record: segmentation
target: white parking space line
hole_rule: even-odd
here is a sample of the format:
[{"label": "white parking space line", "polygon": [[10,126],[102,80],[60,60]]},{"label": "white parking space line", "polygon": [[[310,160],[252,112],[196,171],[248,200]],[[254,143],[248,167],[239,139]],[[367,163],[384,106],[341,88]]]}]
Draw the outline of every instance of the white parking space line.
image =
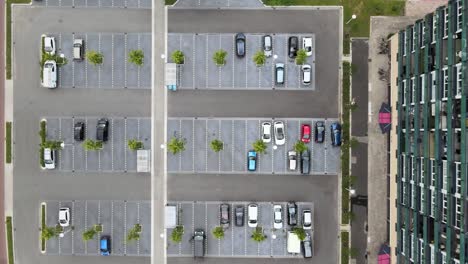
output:
[{"label": "white parking space line", "polygon": [[111,87],[114,88],[114,34],[112,34],[111,39],[111,51],[112,55],[111,62]]},{"label": "white parking space line", "polygon": [[[114,201],[111,201],[111,237],[114,237]],[[115,247],[112,242],[111,245],[111,250],[114,250],[114,246]]]},{"label": "white parking space line", "polygon": [[[179,155],[179,169],[181,172],[182,168],[182,152],[179,152],[178,157]],[[176,136],[180,137],[182,134],[182,120],[179,120],[179,128],[178,135]]]},{"label": "white parking space line", "polygon": [[[141,88],[140,87],[141,85],[140,77],[141,67],[137,67],[137,87]],[[138,49],[141,49],[141,43],[140,38],[141,34],[139,34],[137,35]]]},{"label": "white parking space line", "polygon": [[[127,62],[128,64],[127,52],[124,52],[124,73],[125,71],[124,78],[124,87],[127,88],[127,76],[128,78],[127,69]],[[126,32],[124,35],[124,50],[127,51],[128,34]]]},{"label": "white parking space line", "polygon": [[[102,67],[100,63],[98,66],[98,88],[101,88],[101,69]],[[101,44],[101,33],[99,33],[98,36],[98,47],[99,53],[101,53],[102,55]]]},{"label": "white parking space line", "polygon": [[236,43],[232,42],[232,65],[233,63],[232,72],[232,88],[235,88],[235,78],[236,80],[235,71],[235,55],[236,57],[235,52],[235,44]]},{"label": "white parking space line", "polygon": [[[127,204],[128,203],[124,202],[124,234],[127,234]],[[124,253],[126,256],[127,252],[127,241],[124,236],[123,240],[124,244]]]},{"label": "white parking space line", "polygon": [[[85,137],[88,137],[89,133],[88,132],[88,120],[86,116],[85,119]],[[86,149],[84,152],[85,156],[85,167],[87,171],[88,169],[88,157]]]},{"label": "white parking space line", "polygon": [[[72,256],[74,253],[74,228],[72,228],[71,231],[71,235],[72,241],[71,239],[71,244]],[[72,213],[70,217],[71,217],[72,224],[73,223],[75,223],[74,213]],[[75,212],[75,203],[76,202],[72,201],[72,212]]]},{"label": "white parking space line", "polygon": [[[248,62],[247,64],[248,60],[248,59],[245,58],[244,60],[245,62],[245,68],[246,72],[245,76],[246,74],[245,78],[246,76],[245,81],[245,88],[249,87],[248,86]],[[244,48],[245,50],[245,47]]]},{"label": "white parking space line", "polygon": [[209,55],[208,52],[209,47],[208,42],[209,44],[208,38],[208,34],[206,34],[205,37],[205,88],[208,88],[208,59]]},{"label": "white parking space line", "polygon": [[232,141],[231,152],[232,157],[231,160],[231,171],[234,171],[234,164],[235,158],[234,154],[235,150],[235,129],[234,120],[231,120],[231,124],[232,130],[231,137]]},{"label": "white parking space line", "polygon": [[[72,87],[75,88],[75,60],[72,60]],[[73,41],[75,39],[75,35],[73,32],[72,37]]]},{"label": "white parking space line", "polygon": [[[221,88],[221,67],[218,67],[218,88]],[[221,34],[217,35],[219,36],[219,49],[222,49],[221,44]]]},{"label": "white parking space line", "polygon": [[[140,202],[137,202],[137,223],[140,224]],[[137,242],[137,254],[140,255],[140,241],[139,239],[135,242]]]},{"label": "white parking space line", "polygon": [[[88,88],[88,63],[84,63],[85,67],[85,87]],[[85,42],[86,40],[85,44],[87,45],[88,41],[88,36],[89,35],[85,34]]]},{"label": "white parking space line", "polygon": [[285,54],[284,59],[285,57],[284,68],[284,72],[285,70],[284,77],[284,88],[287,89],[288,87],[288,80],[287,76],[288,76],[287,68],[288,60],[289,60],[288,53],[288,40],[289,36],[288,34],[284,40],[286,42],[285,47]]},{"label": "white parking space line", "polygon": [[[87,201],[85,201],[85,221],[84,228],[85,226],[84,230],[86,231],[88,229],[87,222],[88,217],[87,216]],[[87,254],[88,244],[89,243],[84,243],[85,245],[85,254]]]},{"label": "white parking space line", "polygon": [[[218,120],[218,139],[222,140],[221,137],[221,120]],[[218,154],[218,170],[220,173],[221,169],[221,154],[220,152],[216,153]],[[223,147],[224,149],[224,146]]]},{"label": "white parking space line", "polygon": [[197,48],[196,47],[195,35],[193,35],[192,40],[192,45],[193,49],[192,54],[193,58],[192,56],[193,63],[192,61],[192,75],[193,77],[192,86],[194,90],[196,88],[195,84],[196,80],[195,72],[196,58],[196,52]]},{"label": "white parking space line", "polygon": [[[124,171],[127,172],[127,153],[126,149],[125,144],[123,144],[124,160]],[[124,142],[127,142],[127,118],[124,118]]]},{"label": "white parking space line", "polygon": [[192,140],[193,138],[192,143],[192,167],[194,173],[195,170],[195,121],[196,120],[192,119]]},{"label": "white parking space line", "polygon": [[111,166],[113,172],[114,170],[114,119],[111,119]]}]

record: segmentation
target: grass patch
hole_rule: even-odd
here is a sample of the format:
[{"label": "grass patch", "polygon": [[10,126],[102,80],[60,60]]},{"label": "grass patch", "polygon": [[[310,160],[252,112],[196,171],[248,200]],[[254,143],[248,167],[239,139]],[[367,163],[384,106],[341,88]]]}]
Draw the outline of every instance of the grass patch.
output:
[{"label": "grass patch", "polygon": [[40,131],[39,133],[41,142],[39,152],[40,150],[40,163],[41,167],[45,167],[44,156],[44,148],[43,146],[46,141],[46,121],[41,121],[40,124]]},{"label": "grass patch", "polygon": [[6,122],[6,163],[10,164],[12,159],[11,144],[11,129],[12,123],[10,122]]},{"label": "grass patch", "polygon": [[341,263],[344,264],[348,264],[349,262],[350,251],[349,246],[349,232],[341,232]]},{"label": "grass patch", "polygon": [[[344,12],[343,23],[345,23],[343,30],[343,54],[349,54],[349,41],[350,37],[369,37],[370,16],[399,16],[404,14],[405,1],[399,0],[262,0],[267,5],[300,5],[321,6],[325,5],[332,6],[344,6]],[[354,13],[358,18],[346,25],[346,23],[351,17]]]},{"label": "grass patch", "polygon": [[6,78],[11,80],[12,74],[11,66],[12,62],[12,51],[11,44],[12,46],[11,35],[11,4],[27,4],[31,3],[31,0],[7,0],[6,3]]},{"label": "grass patch", "polygon": [[178,0],[165,0],[165,5],[172,5]]},{"label": "grass patch", "polygon": [[14,252],[13,243],[12,224],[12,218],[11,216],[7,216],[6,219],[6,223],[7,241],[8,259],[8,263],[10,264],[14,264]]},{"label": "grass patch", "polygon": [[[44,230],[46,227],[46,219],[45,221],[46,208],[45,204],[42,204],[41,207],[41,230]],[[44,251],[45,251],[46,245],[46,241],[41,235],[41,250]]]},{"label": "grass patch", "polygon": [[[342,224],[349,224],[350,220],[349,196],[350,180],[349,170],[350,132],[350,109],[347,107],[343,107],[342,122],[342,135],[343,143],[341,147],[341,152],[342,186]],[[351,64],[348,62],[343,62],[343,70],[342,93],[342,105],[345,106],[349,105],[350,99],[350,88]]]}]

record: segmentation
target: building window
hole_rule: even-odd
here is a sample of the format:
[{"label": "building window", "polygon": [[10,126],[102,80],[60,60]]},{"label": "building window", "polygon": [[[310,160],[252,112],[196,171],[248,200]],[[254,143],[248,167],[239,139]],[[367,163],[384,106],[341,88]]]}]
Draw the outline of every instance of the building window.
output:
[{"label": "building window", "polygon": [[419,262],[417,263],[425,263],[424,254],[425,249],[424,246],[424,241],[423,239],[419,239]]},{"label": "building window", "polygon": [[445,40],[448,36],[449,24],[449,16],[448,7],[445,7],[444,12],[443,10],[444,14],[444,32],[443,37]]},{"label": "building window", "polygon": [[435,190],[430,189],[432,190],[430,190],[431,198],[431,205],[430,216],[433,217],[435,216],[436,199]]},{"label": "building window", "polygon": [[434,264],[435,262],[435,248],[433,244],[430,244],[430,253],[431,257],[430,255],[431,260],[431,264]]},{"label": "building window", "polygon": [[421,74],[419,78],[420,78],[420,83],[419,81],[420,87],[420,92],[421,90],[420,95],[421,95],[420,99],[420,103],[423,104],[425,101],[425,89],[426,91],[425,82],[425,74]]},{"label": "building window", "polygon": [[443,80],[443,87],[442,100],[447,100],[449,91],[449,85],[448,81],[449,81],[448,71],[448,67],[445,66],[442,70]]},{"label": "building window", "polygon": [[435,43],[437,38],[437,19],[438,17],[436,12],[433,16],[432,21],[432,42],[430,43]]},{"label": "building window", "polygon": [[416,204],[416,185],[415,185],[411,183],[410,186],[411,199],[410,203],[410,207],[413,209],[415,208]]},{"label": "building window", "polygon": [[447,192],[448,172],[448,164],[447,160],[443,160],[442,163],[442,181],[443,179],[442,191],[445,195]]},{"label": "building window", "polygon": [[459,197],[462,193],[461,183],[462,179],[461,174],[461,162],[455,162],[456,174],[455,189],[456,193],[455,195]]},{"label": "building window", "polygon": [[416,28],[414,25],[411,29],[412,34],[411,45],[411,52],[414,53],[416,46],[417,39],[415,38],[417,37],[416,32]]},{"label": "building window", "polygon": [[402,228],[401,231],[401,240],[399,241],[403,242],[401,244],[402,248],[401,249],[401,253],[402,255],[406,255],[406,233],[405,229]]},{"label": "building window", "polygon": [[407,46],[407,33],[405,29],[403,36],[404,41],[403,42],[403,56],[406,56]]},{"label": "building window", "polygon": [[455,198],[455,208],[456,212],[455,223],[455,228],[456,226],[459,230],[461,227],[461,220],[462,208],[461,199],[459,198]]},{"label": "building window", "polygon": [[406,182],[402,182],[402,204],[405,205],[407,204],[407,184]]},{"label": "building window", "polygon": [[441,253],[441,264],[447,264],[447,261],[446,252],[444,251],[439,252]]},{"label": "building window", "polygon": [[425,189],[426,188],[422,187],[420,189],[420,212],[421,214],[425,214]]},{"label": "building window", "polygon": [[434,189],[436,185],[435,184],[436,175],[437,169],[437,165],[435,161],[435,159],[430,159],[431,173],[431,177],[430,186],[433,190]]},{"label": "building window", "polygon": [[406,104],[406,97],[407,89],[406,80],[404,80],[402,81],[403,93],[402,92],[403,100],[403,106],[407,105]]},{"label": "building window", "polygon": [[415,159],[413,155],[412,155],[410,159],[410,182],[413,183],[414,183],[415,169]]},{"label": "building window", "polygon": [[410,93],[411,93],[410,96],[410,101],[411,105],[415,105],[414,104],[416,100],[415,97],[416,99],[416,86],[415,79],[416,78],[412,77],[410,79],[410,90],[411,88]]},{"label": "building window", "polygon": [[458,99],[460,99],[462,95],[462,73],[462,65],[463,64],[459,63],[455,65],[456,69],[456,96],[454,96]]},{"label": "building window", "polygon": [[456,2],[457,14],[457,23],[456,32],[458,33],[462,31],[462,25],[463,19],[462,21],[463,11],[463,5],[461,0],[457,0]]},{"label": "building window", "polygon": [[411,233],[410,238],[410,246],[409,257],[411,261],[414,261],[413,256],[414,258],[413,253],[415,248],[414,241],[414,235],[415,234]]},{"label": "building window", "polygon": [[431,102],[435,102],[436,97],[437,81],[436,75],[436,71],[432,71],[430,75],[431,98]]},{"label": "building window", "polygon": [[419,40],[419,44],[420,48],[424,48],[425,44],[425,21],[421,21],[423,22],[419,23],[419,36],[420,36]]},{"label": "building window", "polygon": [[420,157],[420,174],[419,185],[422,187],[426,186],[425,185],[425,170],[424,161],[424,157]]},{"label": "building window", "polygon": [[447,223],[448,206],[448,204],[447,195],[443,193],[442,194],[442,221],[443,223]]}]

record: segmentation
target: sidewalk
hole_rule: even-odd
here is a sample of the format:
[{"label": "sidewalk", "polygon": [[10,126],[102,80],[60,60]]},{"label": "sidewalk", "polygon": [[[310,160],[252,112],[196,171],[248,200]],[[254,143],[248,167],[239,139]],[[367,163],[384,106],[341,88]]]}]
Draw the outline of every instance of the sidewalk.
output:
[{"label": "sidewalk", "polygon": [[[4,211],[6,216],[13,216],[13,167],[14,157],[13,153],[14,145],[13,133],[14,129],[14,124],[12,123],[12,163],[10,164],[5,163],[4,168]],[[6,80],[5,85],[4,115],[5,122],[9,122],[13,122],[13,80]]]}]

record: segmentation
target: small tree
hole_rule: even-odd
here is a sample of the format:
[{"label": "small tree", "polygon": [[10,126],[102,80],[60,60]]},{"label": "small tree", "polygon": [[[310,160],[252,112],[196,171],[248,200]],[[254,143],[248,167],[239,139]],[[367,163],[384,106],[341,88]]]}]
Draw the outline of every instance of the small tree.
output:
[{"label": "small tree", "polygon": [[214,63],[218,66],[221,66],[225,65],[226,61],[227,52],[221,49],[219,50],[217,50],[213,55],[213,59]]},{"label": "small tree", "polygon": [[138,66],[142,66],[143,64],[144,59],[144,55],[143,51],[139,49],[140,50],[131,50],[129,53],[129,61],[134,64]]},{"label": "small tree", "polygon": [[256,227],[254,231],[253,231],[251,236],[252,240],[256,241],[257,242],[261,242],[265,240],[266,238],[266,237],[263,232],[263,229],[260,227]]},{"label": "small tree", "polygon": [[266,61],[266,57],[264,53],[264,51],[260,50],[256,52],[253,57],[253,60],[256,65],[256,66],[260,66],[264,65]]},{"label": "small tree", "polygon": [[135,224],[134,227],[129,230],[127,236],[127,240],[128,242],[132,241],[136,241],[140,239],[141,227],[141,225],[139,224]]},{"label": "small tree", "polygon": [[296,62],[297,65],[301,65],[305,64],[307,58],[307,54],[305,50],[303,49],[301,49],[297,51]]},{"label": "small tree", "polygon": [[83,146],[86,151],[94,151],[102,149],[103,145],[102,141],[95,141],[90,139],[86,139],[83,143]]},{"label": "small tree", "polygon": [[174,63],[179,64],[183,64],[185,59],[185,57],[183,52],[179,50],[175,50],[171,55],[171,57],[174,62]]},{"label": "small tree", "polygon": [[175,155],[176,154],[185,150],[185,140],[182,139],[177,137],[173,137],[169,142],[168,147],[168,151]]},{"label": "small tree", "polygon": [[266,143],[261,140],[257,140],[252,144],[253,148],[257,153],[264,154],[266,153],[267,146]]},{"label": "small tree", "polygon": [[216,226],[218,227],[215,227],[212,231],[213,236],[217,239],[223,239],[225,234],[224,231],[224,229],[220,226]]},{"label": "small tree", "polygon": [[55,227],[53,227],[45,226],[41,231],[41,238],[45,240],[48,240],[54,237],[57,237],[58,235],[58,234]]},{"label": "small tree", "polygon": [[103,63],[103,58],[104,58],[103,54],[93,50],[91,50],[86,52],[86,57],[89,63],[93,64],[94,66],[99,65]]},{"label": "small tree", "polygon": [[41,144],[41,146],[44,148],[49,148],[55,150],[57,150],[61,148],[61,144],[64,142],[60,141],[46,141]]},{"label": "small tree", "polygon": [[211,141],[210,145],[212,149],[214,152],[218,152],[222,150],[223,150],[224,145],[222,141],[217,139],[213,139],[215,140]]},{"label": "small tree", "polygon": [[128,141],[128,145],[129,149],[135,151],[143,148],[143,143],[140,141],[133,139],[129,140]]},{"label": "small tree", "polygon": [[308,146],[303,142],[300,140],[299,140],[295,143],[294,148],[294,150],[299,153],[303,153],[301,152],[308,150]]},{"label": "small tree", "polygon": [[90,228],[84,232],[82,234],[82,238],[85,242],[86,241],[93,239],[94,237],[97,233],[96,228],[95,230],[94,226],[91,228]]},{"label": "small tree", "polygon": [[174,228],[171,234],[171,240],[176,243],[180,243],[182,240],[182,239],[184,232],[184,227],[179,225]]},{"label": "small tree", "polygon": [[302,228],[295,228],[294,227],[293,232],[298,236],[299,240],[304,241],[304,240],[306,237],[306,233],[304,229]]}]

